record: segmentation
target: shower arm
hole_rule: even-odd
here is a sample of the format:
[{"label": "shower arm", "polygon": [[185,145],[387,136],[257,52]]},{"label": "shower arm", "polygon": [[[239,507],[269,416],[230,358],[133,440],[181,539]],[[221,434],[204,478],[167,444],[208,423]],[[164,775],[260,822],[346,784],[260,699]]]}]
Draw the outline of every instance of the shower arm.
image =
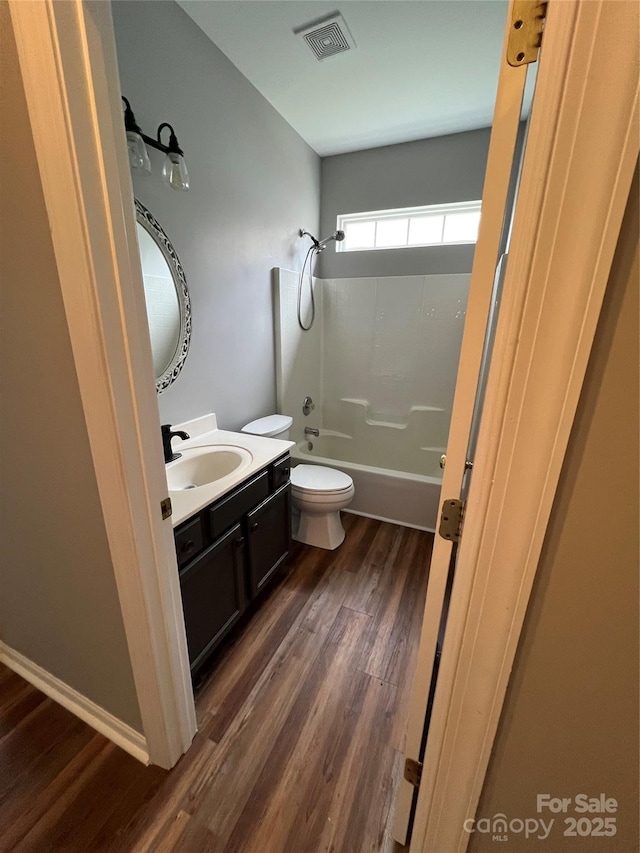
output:
[{"label": "shower arm", "polygon": [[316,250],[320,250],[320,242],[309,232],[301,228],[299,231],[299,237],[309,236]]},{"label": "shower arm", "polygon": [[309,236],[312,241],[314,248],[318,253],[324,250],[327,244],[333,240],[340,242],[344,240],[346,234],[341,230],[337,230],[327,238],[319,241],[309,232],[303,229],[299,229],[299,237]]}]

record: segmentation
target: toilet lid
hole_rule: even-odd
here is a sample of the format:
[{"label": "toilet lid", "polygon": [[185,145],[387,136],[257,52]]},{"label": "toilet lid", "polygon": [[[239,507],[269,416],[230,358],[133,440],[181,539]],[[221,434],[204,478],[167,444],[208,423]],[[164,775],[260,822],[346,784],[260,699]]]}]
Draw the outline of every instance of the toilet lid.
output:
[{"label": "toilet lid", "polygon": [[340,471],[329,467],[301,464],[291,469],[291,482],[293,487],[301,489],[307,492],[314,492],[323,493],[345,491],[354,485],[351,477]]},{"label": "toilet lid", "polygon": [[293,421],[292,417],[284,415],[276,414],[257,419],[245,425],[241,431],[245,433],[270,437],[282,432],[291,427]]}]

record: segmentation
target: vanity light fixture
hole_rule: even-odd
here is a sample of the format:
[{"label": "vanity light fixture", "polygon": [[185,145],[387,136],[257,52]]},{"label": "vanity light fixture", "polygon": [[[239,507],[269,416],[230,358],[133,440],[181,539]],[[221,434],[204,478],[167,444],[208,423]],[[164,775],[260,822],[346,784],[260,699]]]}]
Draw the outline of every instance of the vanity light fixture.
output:
[{"label": "vanity light fixture", "polygon": [[[174,189],[184,191],[189,190],[189,178],[183,152],[179,145],[174,129],[169,123],[164,122],[158,127],[156,140],[143,133],[137,123],[127,97],[121,96],[124,103],[124,117],[130,167],[148,174],[152,171],[146,146],[150,146],[166,154],[162,172],[163,181]],[[164,128],[169,128],[169,142],[166,146],[161,140],[161,135]]]}]

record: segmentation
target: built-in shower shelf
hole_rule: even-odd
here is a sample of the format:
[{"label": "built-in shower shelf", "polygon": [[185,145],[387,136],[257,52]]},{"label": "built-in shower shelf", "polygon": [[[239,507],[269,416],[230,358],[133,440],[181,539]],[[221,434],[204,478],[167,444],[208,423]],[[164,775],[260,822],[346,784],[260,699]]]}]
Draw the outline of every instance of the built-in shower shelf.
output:
[{"label": "built-in shower shelf", "polygon": [[335,437],[348,440],[350,441],[353,440],[353,436],[346,433],[334,430],[328,429],[321,429],[321,435],[327,437]]},{"label": "built-in shower shelf", "polygon": [[420,451],[440,453],[441,454],[446,452],[446,447],[442,446],[438,447],[433,446],[428,446],[424,447],[419,447]]},{"label": "built-in shower shelf", "polygon": [[412,406],[407,413],[400,414],[383,412],[373,412],[369,401],[365,400],[350,398],[341,398],[341,402],[360,407],[365,410],[364,422],[372,426],[379,426],[393,428],[403,430],[408,428],[412,413],[444,412],[444,408],[428,406]]}]

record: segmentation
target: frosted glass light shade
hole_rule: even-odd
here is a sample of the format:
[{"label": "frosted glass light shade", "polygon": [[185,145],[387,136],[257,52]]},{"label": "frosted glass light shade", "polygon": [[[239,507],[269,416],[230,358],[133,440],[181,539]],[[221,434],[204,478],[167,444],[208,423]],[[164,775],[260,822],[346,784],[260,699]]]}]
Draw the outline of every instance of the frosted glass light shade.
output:
[{"label": "frosted glass light shade", "polygon": [[131,168],[136,169],[148,174],[151,174],[151,165],[145,143],[139,133],[130,130],[126,132],[127,144],[129,160]]},{"label": "frosted glass light shade", "polygon": [[174,189],[186,192],[189,188],[189,178],[187,168],[183,156],[176,152],[170,151],[166,157],[163,166],[163,181]]}]

